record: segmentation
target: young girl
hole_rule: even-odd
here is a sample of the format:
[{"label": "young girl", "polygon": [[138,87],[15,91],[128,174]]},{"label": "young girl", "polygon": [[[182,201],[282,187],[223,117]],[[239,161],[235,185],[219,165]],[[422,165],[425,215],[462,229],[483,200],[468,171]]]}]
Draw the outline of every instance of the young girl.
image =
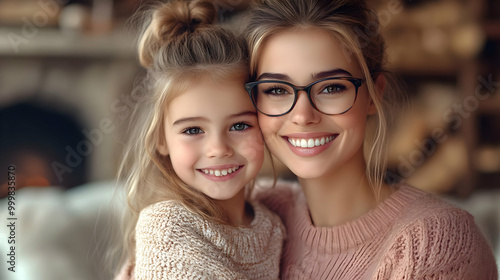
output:
[{"label": "young girl", "polygon": [[150,13],[139,43],[140,62],[147,69],[151,84],[149,94],[141,104],[141,121],[135,124],[136,133],[132,135],[132,144],[126,152],[121,174],[125,177],[131,216],[126,242],[128,265],[123,268],[117,279],[278,279],[279,264],[284,235],[284,228],[279,218],[261,205],[245,201],[245,186],[251,184],[262,165],[264,148],[255,110],[243,86],[248,77],[246,42],[226,29],[212,24],[217,18],[216,8],[208,1],[172,1],[154,6]]},{"label": "young girl", "polygon": [[379,32],[376,14],[368,10],[364,0],[265,0],[251,14],[246,34],[249,45],[251,74],[254,81],[245,85],[257,110],[260,126],[266,143],[272,154],[298,176],[298,183],[280,183],[273,191],[260,191],[258,198],[280,215],[288,231],[288,238],[283,252],[281,272],[284,279],[497,279],[497,269],[491,249],[476,226],[470,214],[406,184],[390,185],[384,183],[386,136],[391,109],[389,102],[396,100],[384,68],[384,41]]}]

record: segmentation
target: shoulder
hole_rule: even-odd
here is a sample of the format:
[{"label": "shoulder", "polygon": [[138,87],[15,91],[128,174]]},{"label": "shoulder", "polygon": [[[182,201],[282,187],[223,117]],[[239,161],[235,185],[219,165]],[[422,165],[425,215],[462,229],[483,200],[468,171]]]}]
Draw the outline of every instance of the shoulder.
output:
[{"label": "shoulder", "polygon": [[191,212],[185,207],[179,203],[174,201],[160,201],[145,208],[140,212],[136,228],[137,234],[145,233],[149,234],[155,232],[160,233],[173,228],[177,230],[188,230],[201,223],[202,219],[195,214]]},{"label": "shoulder", "polygon": [[167,200],[165,201],[161,201],[150,205],[146,207],[141,211],[140,215],[163,215],[172,213],[176,213],[177,214],[183,212],[188,212],[188,210],[182,205],[178,202],[171,200]]},{"label": "shoulder", "polygon": [[407,191],[417,193],[421,192],[416,199],[410,202],[395,222],[388,240],[391,244],[388,248],[386,257],[391,259],[391,263],[403,263],[408,267],[412,267],[416,278],[433,275],[438,271],[450,273],[449,276],[459,272],[463,275],[471,275],[470,279],[478,279],[476,275],[482,275],[489,279],[486,275],[481,273],[496,271],[496,267],[491,248],[476,225],[473,216],[464,210],[450,204],[433,195],[425,193],[408,186],[402,186],[402,191]]},{"label": "shoulder", "polygon": [[473,217],[468,212],[449,203],[436,196],[417,189],[411,186],[405,185],[401,185],[399,191],[406,194],[410,197],[407,202],[408,203],[402,212],[398,222],[408,225],[417,222],[439,220],[451,220],[457,222],[473,222]]},{"label": "shoulder", "polygon": [[408,203],[394,223],[394,229],[398,229],[403,232],[406,231],[420,229],[419,232],[431,234],[434,236],[440,236],[444,237],[448,235],[453,235],[457,233],[475,234],[478,229],[475,223],[474,218],[470,213],[456,206],[451,204],[436,196],[417,189],[410,186],[402,185],[400,191],[410,194],[413,198],[408,200]]},{"label": "shoulder", "polygon": [[413,199],[408,200],[408,203],[394,223],[393,229],[400,233],[414,232],[414,234],[424,236],[428,235],[436,238],[450,236],[458,234],[467,236],[475,234],[477,228],[475,224],[473,216],[466,211],[447,202],[434,195],[426,193],[407,185],[403,185],[399,191],[413,194]]}]

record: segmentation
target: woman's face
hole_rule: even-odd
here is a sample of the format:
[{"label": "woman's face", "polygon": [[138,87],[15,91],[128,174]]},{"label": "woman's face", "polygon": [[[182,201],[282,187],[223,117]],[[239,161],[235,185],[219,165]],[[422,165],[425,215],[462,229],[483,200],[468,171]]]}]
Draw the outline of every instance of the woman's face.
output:
[{"label": "woman's face", "polygon": [[[357,98],[351,109],[342,115],[326,115],[313,108],[305,92],[299,91],[297,101],[292,111],[285,115],[277,117],[271,117],[258,113],[259,123],[266,143],[273,154],[301,179],[318,178],[338,171],[342,172],[351,168],[364,168],[363,145],[367,116],[375,113],[376,109],[369,96],[365,83],[359,87]],[[353,56],[349,56],[348,50],[328,32],[321,29],[310,28],[300,31],[287,31],[275,34],[264,43],[258,62],[257,80],[282,80],[298,86],[304,86],[325,77],[352,77],[364,79],[361,70]]]}]

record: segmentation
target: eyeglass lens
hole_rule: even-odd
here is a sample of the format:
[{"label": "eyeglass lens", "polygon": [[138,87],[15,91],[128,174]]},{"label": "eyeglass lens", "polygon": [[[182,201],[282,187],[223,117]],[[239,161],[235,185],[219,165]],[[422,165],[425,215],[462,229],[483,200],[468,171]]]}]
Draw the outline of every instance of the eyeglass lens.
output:
[{"label": "eyeglass lens", "polygon": [[[350,109],[355,101],[356,95],[356,87],[350,80],[337,79],[321,80],[309,87],[311,100],[316,108],[321,112],[328,114],[340,114]],[[253,91],[253,95],[254,101],[258,109],[262,112],[269,115],[280,115],[289,111],[294,104],[296,92],[292,86],[282,82],[270,81],[268,82],[264,81],[254,86]]]}]

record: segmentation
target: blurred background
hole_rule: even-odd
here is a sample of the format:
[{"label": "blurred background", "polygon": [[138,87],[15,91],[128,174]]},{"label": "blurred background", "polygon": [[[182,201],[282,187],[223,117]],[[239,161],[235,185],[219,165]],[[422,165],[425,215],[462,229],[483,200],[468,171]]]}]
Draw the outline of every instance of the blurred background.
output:
[{"label": "blurred background", "polygon": [[[139,75],[142,71],[136,60],[134,25],[127,24],[139,5],[148,1],[128,0],[0,0],[0,172],[5,175],[0,178],[0,216],[7,220],[7,169],[15,165],[17,216],[20,222],[15,234],[18,239],[18,272],[7,274],[4,259],[9,234],[3,227],[0,231],[1,279],[109,279],[102,265],[108,236],[97,225],[108,226],[102,204],[109,204],[125,131],[124,127],[140,94],[137,89],[140,85]],[[410,104],[396,120],[396,128],[391,137],[387,178],[393,182],[405,180],[417,187],[444,197],[471,212],[497,251],[500,234],[500,151],[500,0],[372,0],[368,2],[379,15],[381,30],[387,41],[388,67],[403,80]],[[249,0],[214,0],[220,11],[220,17],[237,23],[240,15],[244,15]],[[50,255],[52,266],[58,258],[62,264],[55,268],[38,260]],[[291,177],[290,173],[282,166],[277,166],[282,177]],[[262,174],[269,175],[269,165],[265,165]]]}]

